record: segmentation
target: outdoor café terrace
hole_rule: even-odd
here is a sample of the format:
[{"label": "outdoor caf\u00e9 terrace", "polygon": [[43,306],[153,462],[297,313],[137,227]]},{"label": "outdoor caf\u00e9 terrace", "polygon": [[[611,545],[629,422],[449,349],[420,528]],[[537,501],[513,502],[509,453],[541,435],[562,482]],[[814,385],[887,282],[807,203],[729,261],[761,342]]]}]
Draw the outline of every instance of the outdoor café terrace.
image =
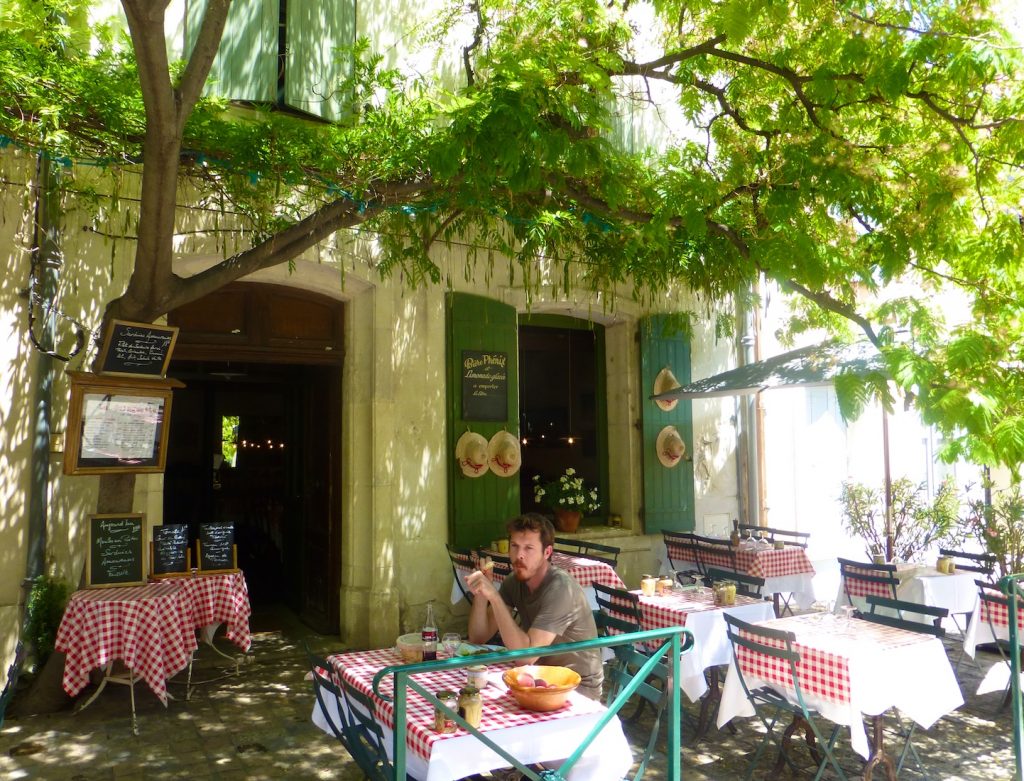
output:
[{"label": "outdoor caf\u00e9 terrace", "polygon": [[[237,665],[200,641],[189,681],[185,669],[167,680],[167,707],[140,682],[134,688],[138,735],[132,733],[130,687],[110,686],[83,711],[70,705],[58,713],[20,715],[10,710],[0,732],[0,776],[6,779],[46,779],[50,781],[132,781],[136,779],[359,779],[364,773],[339,742],[314,724],[312,717],[316,706],[307,651],[326,659],[345,651],[338,638],[311,633],[288,612],[271,610],[251,616],[251,646],[241,654],[219,635],[215,644],[239,661]],[[938,641],[963,700],[927,727],[914,730],[913,743],[925,775],[910,754],[898,777],[989,781],[1014,778],[1012,708],[1005,705],[1002,681],[977,694],[980,685],[1005,663],[997,653],[978,648],[975,662],[963,653],[964,637],[952,631]],[[721,728],[702,717],[702,697],[681,696],[681,777],[687,779],[731,779],[745,776],[764,734],[764,726],[757,718],[737,717]],[[655,710],[648,706],[634,720],[632,702],[622,710],[622,729],[633,757],[631,777],[647,747]],[[816,602],[786,620],[850,630],[849,621],[858,622],[848,639],[868,631],[866,622],[828,613]],[[835,759],[847,778],[861,778],[866,763],[851,746],[851,730],[842,728],[835,745]],[[643,778],[668,779],[666,718],[662,718],[654,752]],[[796,739],[792,756],[800,769],[789,777],[814,777],[815,764],[802,742]],[[899,754],[898,723],[890,711],[883,721],[885,745],[892,754]],[[771,747],[757,766],[754,778],[771,777],[775,749]],[[670,611],[669,599],[694,600],[693,591],[642,599],[649,605],[665,598],[662,610]],[[688,623],[699,643],[703,625],[694,610]],[[96,676],[76,699],[79,706],[96,690]],[[927,701],[935,692],[917,682],[917,698]],[[724,700],[710,707],[726,707],[730,683],[726,677]],[[870,715],[862,717],[866,735],[873,735]],[[884,670],[873,670],[869,675],[884,678]],[[763,609],[741,598],[738,604]],[[485,779],[493,774],[487,770],[475,775]],[[839,777],[830,767],[824,778]],[[886,777],[879,767],[874,777]]]}]

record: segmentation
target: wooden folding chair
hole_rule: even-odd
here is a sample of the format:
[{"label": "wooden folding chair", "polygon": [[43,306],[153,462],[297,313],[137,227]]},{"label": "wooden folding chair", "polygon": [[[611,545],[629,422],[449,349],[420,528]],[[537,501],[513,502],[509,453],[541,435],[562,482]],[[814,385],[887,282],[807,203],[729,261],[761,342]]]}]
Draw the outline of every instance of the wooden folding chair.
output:
[{"label": "wooden folding chair", "polygon": [[[998,709],[1006,708],[1010,702],[1012,687],[1012,667],[1010,657],[1011,653],[1021,653],[1021,648],[1011,648],[1009,641],[997,636],[1008,629],[1010,617],[1009,608],[1009,598],[994,585],[984,580],[976,580],[979,590],[979,618],[988,624],[993,639],[992,641],[999,653],[1002,662],[1010,668],[1010,674],[1005,693]],[[1024,624],[1024,609],[1018,608],[1017,626]]]},{"label": "wooden folding chair", "polygon": [[712,582],[731,581],[737,584],[737,593],[744,596],[760,599],[762,595],[765,579],[740,572],[720,569],[712,567],[707,569],[707,577]]},{"label": "wooden folding chair", "polygon": [[621,551],[619,547],[591,541],[567,538],[554,537],[554,549],[561,552],[592,559],[606,563],[616,568]]},{"label": "wooden folding chair", "polygon": [[709,568],[737,572],[736,552],[729,541],[693,535],[693,539],[699,570],[706,585],[711,585],[708,573]]}]

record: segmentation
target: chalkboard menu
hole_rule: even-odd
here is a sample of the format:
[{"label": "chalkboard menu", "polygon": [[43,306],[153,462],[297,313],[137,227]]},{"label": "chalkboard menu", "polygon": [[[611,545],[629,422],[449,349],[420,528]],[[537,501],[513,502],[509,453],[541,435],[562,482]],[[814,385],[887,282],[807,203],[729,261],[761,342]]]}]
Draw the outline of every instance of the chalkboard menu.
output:
[{"label": "chalkboard menu", "polygon": [[99,373],[159,377],[164,376],[179,329],[175,327],[116,320],[112,320],[105,336],[99,362]]},{"label": "chalkboard menu", "polygon": [[144,543],[144,522],[142,514],[112,515],[90,515],[88,519],[88,535],[86,581],[86,587],[107,587],[145,584],[146,580],[146,547]]},{"label": "chalkboard menu", "polygon": [[164,577],[189,574],[190,570],[189,541],[188,526],[184,524],[166,524],[153,528],[153,535],[151,553],[151,573],[156,577]]},{"label": "chalkboard menu", "polygon": [[197,555],[198,567],[200,571],[229,571],[237,569],[237,560],[234,543],[234,525],[230,522],[200,524]]},{"label": "chalkboard menu", "polygon": [[476,421],[506,421],[508,417],[508,386],[507,353],[463,350],[461,374],[462,378],[462,419]]}]

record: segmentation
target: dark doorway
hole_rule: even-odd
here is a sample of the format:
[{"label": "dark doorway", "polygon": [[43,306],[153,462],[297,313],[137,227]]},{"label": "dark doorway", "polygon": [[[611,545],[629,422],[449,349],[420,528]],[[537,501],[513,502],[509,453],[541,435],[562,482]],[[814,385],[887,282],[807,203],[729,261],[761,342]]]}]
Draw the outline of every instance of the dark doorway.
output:
[{"label": "dark doorway", "polygon": [[169,374],[187,385],[174,393],[164,491],[164,522],[188,523],[193,536],[202,521],[234,521],[239,563],[245,574],[257,621],[260,608],[284,604],[319,633],[337,634],[339,621],[341,544],[340,447],[341,438],[342,304],[312,293],[272,285],[236,283],[169,314],[168,322],[181,328]]}]

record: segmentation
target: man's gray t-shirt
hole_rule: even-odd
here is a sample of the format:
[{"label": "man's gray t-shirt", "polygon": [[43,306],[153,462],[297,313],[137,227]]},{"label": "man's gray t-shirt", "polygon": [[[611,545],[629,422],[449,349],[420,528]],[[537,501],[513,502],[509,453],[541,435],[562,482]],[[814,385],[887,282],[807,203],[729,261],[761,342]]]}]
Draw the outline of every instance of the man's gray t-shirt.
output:
[{"label": "man's gray t-shirt", "polygon": [[[564,570],[549,564],[548,572],[536,591],[530,592],[526,585],[513,576],[506,577],[501,584],[500,593],[504,602],[518,611],[521,628],[526,631],[534,627],[556,634],[552,644],[574,642],[597,637],[597,630],[591,609],[581,586]],[[586,651],[545,656],[538,659],[539,664],[567,666],[581,675],[580,693],[594,699],[600,699],[603,675],[599,648]]]}]

